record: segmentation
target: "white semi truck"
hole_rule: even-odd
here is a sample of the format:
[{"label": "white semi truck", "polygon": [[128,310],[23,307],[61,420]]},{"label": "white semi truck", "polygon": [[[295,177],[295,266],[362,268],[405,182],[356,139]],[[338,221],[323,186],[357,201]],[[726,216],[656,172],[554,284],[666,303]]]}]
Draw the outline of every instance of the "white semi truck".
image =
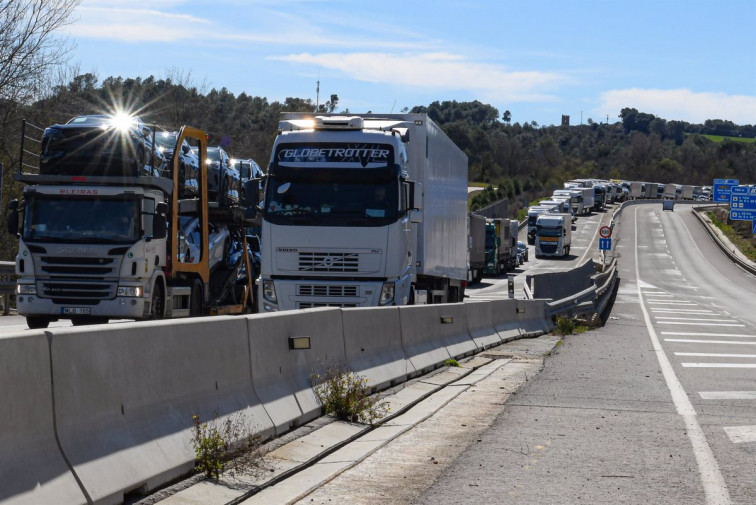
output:
[{"label": "white semi truck", "polygon": [[[241,230],[253,220],[257,199],[256,190],[250,193],[249,212],[239,207],[225,207],[207,203],[207,178],[203,171],[197,180],[185,182],[201,189],[194,198],[179,198],[179,165],[176,157],[166,177],[128,173],[79,155],[88,165],[68,164],[64,175],[23,169],[32,165],[23,162],[23,145],[20,167],[15,179],[25,184],[22,201],[14,200],[9,205],[8,232],[20,238],[16,260],[18,314],[25,316],[29,328],[44,328],[57,319],[70,319],[74,325],[106,322],[110,319],[151,319],[251,312],[253,308],[254,280],[248,254],[242,254],[247,242]],[[190,127],[183,127],[178,137],[177,147],[186,139],[194,139],[200,147],[200,160],[206,159],[206,133]],[[235,230],[239,252],[231,261],[232,237],[227,233],[217,235],[226,243],[214,244],[209,229],[221,227]],[[189,237],[184,223],[196,223]],[[212,265],[216,245],[221,260]],[[87,168],[83,173],[77,171],[80,166]]]},{"label": "white semi truck", "polygon": [[535,253],[537,258],[551,256],[555,256],[559,257],[569,255],[571,243],[571,231],[570,214],[545,214],[537,217],[535,240]]},{"label": "white semi truck", "polygon": [[462,301],[467,277],[467,157],[430,118],[421,114],[400,114],[345,116],[284,113],[279,125],[279,133],[274,141],[262,208],[262,252],[259,305],[261,312],[267,312],[325,306],[355,307],[454,302]]}]

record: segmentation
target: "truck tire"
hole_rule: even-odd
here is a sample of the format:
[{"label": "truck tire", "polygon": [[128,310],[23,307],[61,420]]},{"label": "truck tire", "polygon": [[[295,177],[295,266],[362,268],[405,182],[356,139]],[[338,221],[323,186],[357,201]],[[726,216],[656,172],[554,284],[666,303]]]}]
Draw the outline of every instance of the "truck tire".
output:
[{"label": "truck tire", "polygon": [[164,289],[162,283],[158,280],[153,287],[151,307],[150,318],[154,320],[161,319],[164,317],[165,309],[165,302]]},{"label": "truck tire", "polygon": [[50,322],[51,322],[50,318],[43,316],[27,316],[26,318],[27,326],[31,329],[44,329],[48,327]]}]

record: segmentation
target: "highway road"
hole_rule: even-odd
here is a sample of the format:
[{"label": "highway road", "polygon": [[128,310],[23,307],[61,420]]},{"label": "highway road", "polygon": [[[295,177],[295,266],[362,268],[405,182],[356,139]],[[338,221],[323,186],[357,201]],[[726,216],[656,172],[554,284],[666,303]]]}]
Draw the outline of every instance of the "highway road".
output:
[{"label": "highway road", "polygon": [[[454,400],[427,421],[298,502],[319,504],[347,501],[351,503],[483,504],[586,503],[756,504],[756,348],[756,278],[733,265],[713,243],[686,206],[677,206],[676,212],[663,212],[659,204],[631,206],[622,213],[615,235],[621,282],[610,318],[603,328],[565,338],[562,344],[543,357],[546,367],[514,394],[502,392],[498,400],[480,391],[479,402]],[[421,428],[464,413],[474,418],[476,408],[480,414],[473,425],[452,432],[434,433]],[[463,441],[468,447],[449,460],[426,458],[411,465],[413,453],[455,446]],[[489,406],[504,403],[494,416]],[[477,425],[481,434],[465,437]],[[435,472],[427,469],[439,464],[445,468]],[[391,469],[401,464],[401,476]]]}]

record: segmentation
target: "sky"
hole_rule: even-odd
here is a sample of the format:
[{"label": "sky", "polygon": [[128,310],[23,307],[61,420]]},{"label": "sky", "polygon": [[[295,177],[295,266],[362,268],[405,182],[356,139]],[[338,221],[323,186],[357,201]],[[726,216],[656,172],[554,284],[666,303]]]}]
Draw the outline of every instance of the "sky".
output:
[{"label": "sky", "polygon": [[74,12],[64,34],[74,45],[70,60],[82,73],[93,72],[99,77],[180,77],[202,90],[222,89],[283,102],[287,97],[308,98],[323,104],[333,93],[339,96],[337,111],[389,113],[437,101],[479,101],[511,114],[512,123],[560,124],[562,115],[569,115],[571,124],[618,121],[621,108],[630,107],[665,119],[701,123],[708,119],[725,119],[740,124],[756,124],[756,0],[732,0],[722,4],[707,0],[342,0],[142,0],[83,0]]}]

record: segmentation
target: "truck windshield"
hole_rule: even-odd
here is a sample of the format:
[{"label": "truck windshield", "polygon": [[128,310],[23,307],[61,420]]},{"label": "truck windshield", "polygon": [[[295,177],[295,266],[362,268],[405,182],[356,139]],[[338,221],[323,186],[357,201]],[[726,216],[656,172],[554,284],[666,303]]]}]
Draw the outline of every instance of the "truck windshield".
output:
[{"label": "truck windshield", "polygon": [[557,237],[562,236],[562,227],[545,227],[541,225],[538,225],[536,231],[538,236],[553,237]]},{"label": "truck windshield", "polygon": [[30,199],[25,209],[23,237],[25,241],[36,241],[78,243],[135,243],[140,235],[139,216],[139,200],[134,198],[126,199],[92,199],[50,198],[36,197]]},{"label": "truck windshield", "polygon": [[265,195],[264,218],[274,224],[319,226],[328,225],[357,226],[383,226],[396,221],[399,215],[399,186],[397,177],[386,180],[359,182],[352,180],[340,182],[332,178],[325,180],[316,176],[306,180],[295,178],[272,176],[268,180]]}]

